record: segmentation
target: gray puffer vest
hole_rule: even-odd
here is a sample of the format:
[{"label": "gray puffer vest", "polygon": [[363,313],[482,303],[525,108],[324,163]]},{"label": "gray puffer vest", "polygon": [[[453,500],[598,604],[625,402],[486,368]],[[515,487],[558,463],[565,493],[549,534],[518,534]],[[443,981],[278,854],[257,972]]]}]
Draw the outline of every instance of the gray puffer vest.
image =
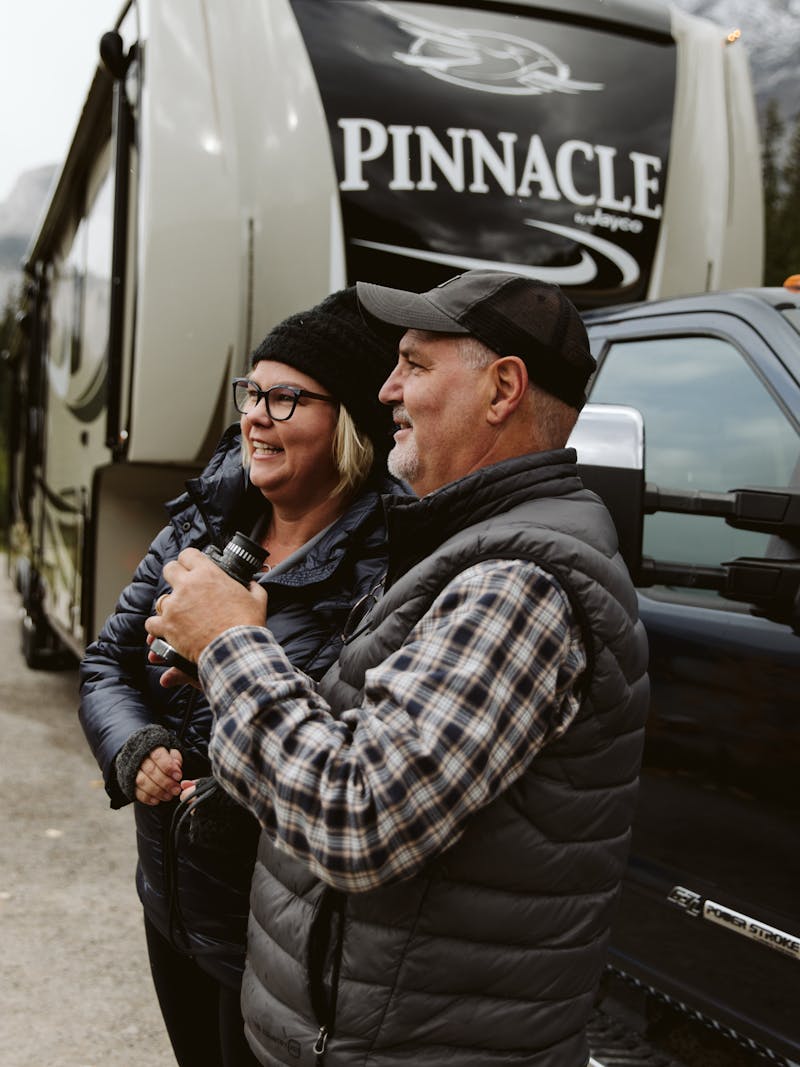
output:
[{"label": "gray puffer vest", "polygon": [[473,816],[460,840],[411,879],[362,894],[344,895],[324,885],[263,837],[253,892],[248,964],[243,987],[243,1006],[249,1038],[263,1064],[387,1067],[583,1067],[588,1059],[585,1028],[603,967],[611,920],[625,866],[639,771],[648,698],[646,637],[637,617],[636,593],[618,553],[612,521],[599,499],[582,488],[571,449],[522,457],[485,469],[422,500],[390,502],[389,544],[401,553],[391,558],[385,594],[347,641],[337,664],[319,687],[336,712],[358,704],[366,671],[399,647],[448,582],[479,559],[532,559],[559,580],[581,625],[589,659],[578,716],[564,736],[546,746],[506,793]]}]

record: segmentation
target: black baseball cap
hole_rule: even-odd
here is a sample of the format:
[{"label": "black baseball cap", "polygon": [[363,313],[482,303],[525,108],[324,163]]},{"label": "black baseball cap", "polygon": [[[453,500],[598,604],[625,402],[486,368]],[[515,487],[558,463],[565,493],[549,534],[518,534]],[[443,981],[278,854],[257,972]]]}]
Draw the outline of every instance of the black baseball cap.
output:
[{"label": "black baseball cap", "polygon": [[590,352],[587,333],[578,311],[558,286],[510,272],[486,270],[472,270],[458,275],[423,294],[361,282],[356,283],[358,299],[365,311],[382,322],[410,329],[475,336],[499,356],[517,356],[525,362],[531,381],[579,410],[585,401],[585,387],[597,364]]}]

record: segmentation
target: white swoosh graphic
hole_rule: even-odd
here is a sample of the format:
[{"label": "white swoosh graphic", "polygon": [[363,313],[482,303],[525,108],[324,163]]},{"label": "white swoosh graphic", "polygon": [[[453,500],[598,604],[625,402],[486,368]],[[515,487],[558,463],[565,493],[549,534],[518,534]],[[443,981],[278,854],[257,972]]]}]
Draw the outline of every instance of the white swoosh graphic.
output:
[{"label": "white swoosh graphic", "polygon": [[637,282],[640,275],[639,266],[635,258],[612,242],[598,237],[585,231],[532,219],[524,219],[525,224],[534,227],[542,229],[567,237],[580,245],[584,245],[601,253],[617,266],[622,275],[621,285],[625,286]]},{"label": "white swoosh graphic", "polygon": [[[593,281],[597,274],[597,265],[593,257],[581,247],[581,259],[578,264],[561,267],[546,267],[461,256],[352,238],[353,244],[392,254],[457,268],[461,270],[486,269],[513,271],[527,277],[563,285],[583,285]],[[612,262],[622,273],[621,286],[628,286],[638,281],[640,276],[639,265],[634,257],[612,242],[581,230],[533,219],[524,219],[524,223],[568,238],[580,246],[586,246],[600,253]]]},{"label": "white swoosh graphic", "polygon": [[[351,243],[372,249],[406,257],[454,267],[461,270],[482,269],[511,271],[536,280],[552,282],[564,285],[579,285],[588,283],[596,277],[597,269],[595,262],[586,252],[582,251],[580,263],[572,266],[551,268],[453,255],[353,238]],[[531,225],[537,224],[530,220]]]}]

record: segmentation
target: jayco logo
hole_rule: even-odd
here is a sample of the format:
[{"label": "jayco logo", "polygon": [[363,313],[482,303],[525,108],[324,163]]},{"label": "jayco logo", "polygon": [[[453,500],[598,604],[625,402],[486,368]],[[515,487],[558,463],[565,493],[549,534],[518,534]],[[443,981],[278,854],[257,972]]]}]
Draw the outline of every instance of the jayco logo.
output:
[{"label": "jayco logo", "polygon": [[570,67],[547,48],[521,37],[497,31],[473,29],[455,29],[402,11],[388,3],[374,0],[372,5],[388,16],[413,39],[406,53],[394,52],[394,58],[408,66],[419,69],[430,76],[457,86],[488,93],[521,96],[555,93],[573,94],[603,90],[603,84],[577,81],[572,78]]}]

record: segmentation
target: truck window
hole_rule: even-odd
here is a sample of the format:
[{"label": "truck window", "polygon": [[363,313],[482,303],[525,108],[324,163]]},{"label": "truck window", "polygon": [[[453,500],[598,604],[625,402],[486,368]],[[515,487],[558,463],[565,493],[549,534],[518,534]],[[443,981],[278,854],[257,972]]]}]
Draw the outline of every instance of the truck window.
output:
[{"label": "truck window", "polygon": [[[641,410],[645,421],[646,479],[658,485],[686,490],[724,491],[743,486],[781,487],[797,483],[800,457],[800,437],[757,374],[734,345],[718,337],[684,336],[621,342],[611,345],[599,370],[591,392],[592,402],[629,404]],[[664,514],[645,517],[643,552],[661,560],[712,565],[743,555],[762,557],[768,556],[769,535],[731,529],[721,518]]]}]

